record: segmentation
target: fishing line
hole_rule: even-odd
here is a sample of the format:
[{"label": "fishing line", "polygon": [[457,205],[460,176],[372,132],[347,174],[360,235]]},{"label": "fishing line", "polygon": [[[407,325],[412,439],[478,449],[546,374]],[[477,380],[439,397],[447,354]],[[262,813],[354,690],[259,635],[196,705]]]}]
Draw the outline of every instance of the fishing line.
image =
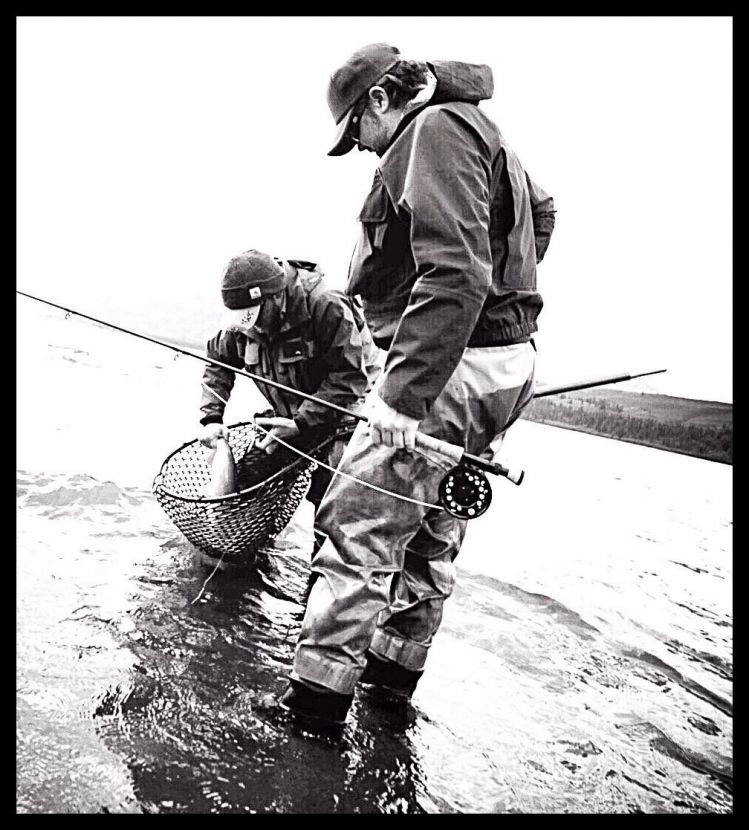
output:
[{"label": "fishing line", "polygon": [[258,383],[274,387],[310,401],[321,403],[327,407],[347,416],[366,422],[367,419],[335,403],[321,400],[313,395],[292,388],[282,383],[259,376],[247,370],[232,366],[215,359],[206,357],[188,349],[181,348],[177,346],[94,317],[35,296],[16,289],[16,293],[26,297],[64,311],[68,315],[72,314],[146,341],[169,349],[177,353],[192,357],[207,364],[221,367],[234,373],[246,376]]},{"label": "fishing line", "polygon": [[[322,401],[314,396],[294,389],[276,381],[272,381],[249,372],[162,341],[65,307],[16,289],[16,293],[66,312],[65,320],[72,314],[130,335],[194,358],[206,363],[220,366],[238,374],[242,374],[257,382],[276,387],[300,397],[322,404],[341,413],[366,422],[365,418],[329,401]],[[563,385],[543,386],[534,391],[533,398],[550,396],[572,391],[626,381],[667,371],[665,368],[634,373],[621,373],[616,375],[596,378]],[[483,460],[467,456],[465,459],[475,464]],[[495,471],[479,464],[482,469],[488,469],[491,473]]]},{"label": "fishing line", "polygon": [[[322,401],[314,396],[297,390],[277,381],[272,381],[245,370],[234,367],[217,360],[207,358],[195,353],[99,319],[67,308],[16,289],[16,293],[57,308],[66,312],[66,319],[73,314],[175,351],[175,361],[182,354],[188,355],[211,365],[217,365],[234,373],[247,376],[254,381],[269,385],[314,402],[322,403],[332,409],[366,423],[366,418],[329,401]],[[431,504],[384,489],[346,473],[340,472],[322,462],[307,455],[297,448],[285,442],[276,436],[272,436],[274,440],[305,458],[331,471],[379,492],[412,503],[430,508],[443,509],[440,505]],[[202,384],[213,394],[226,405],[229,405],[213,390]],[[257,425],[266,435],[268,431]]]},{"label": "fishing line", "polygon": [[[339,405],[293,388],[277,381],[262,377],[248,371],[173,345],[157,339],[82,313],[16,289],[16,293],[121,332],[169,349],[179,354],[187,355],[207,364],[226,369],[235,374],[248,377],[257,383],[279,389],[298,397],[315,402],[361,422],[368,423],[368,418]],[[519,484],[523,476],[498,464],[468,453],[461,447],[452,445],[428,435],[417,432],[415,437],[418,442],[460,464],[468,464],[475,468],[506,477],[515,484]]]},{"label": "fishing line", "polygon": [[[440,505],[429,503],[414,499],[386,489],[339,470],[327,464],[304,453],[304,452],[274,435],[260,425],[255,422],[254,426],[266,435],[271,434],[272,439],[296,453],[302,457],[330,471],[335,475],[339,475],[385,495],[389,495],[407,502],[426,507],[441,510],[445,509]],[[229,403],[208,386],[201,379],[201,384],[225,405]]]},{"label": "fishing line", "polygon": [[[275,435],[271,431],[254,422],[254,427],[262,433],[283,446],[293,451],[303,458],[332,472],[334,476],[338,475],[381,493],[422,506],[442,510],[443,506],[424,502],[387,490],[350,474],[341,471],[309,455]],[[221,566],[226,552],[223,551],[213,570],[205,580],[197,596],[191,602],[191,606],[200,600],[209,582]],[[201,380],[201,385],[227,407],[229,402]],[[313,532],[327,539],[327,535],[313,526]]]},{"label": "fishing line", "polygon": [[202,586],[197,596],[191,601],[191,605],[195,604],[202,596],[208,583],[212,578],[215,574],[221,565],[223,561],[226,551],[222,552],[222,553],[220,558],[213,570],[209,575],[204,581]]},{"label": "fishing line", "polygon": [[[483,471],[503,476],[518,486],[523,481],[523,470],[511,470],[498,463],[467,453],[463,447],[455,446],[428,435],[416,432],[417,450],[427,448],[452,460],[457,465],[441,480],[439,490],[440,506],[420,501],[379,487],[345,473],[341,473],[316,459],[309,459],[335,474],[341,475],[381,493],[426,507],[443,509],[457,518],[466,519],[482,515],[491,501],[491,487]],[[62,306],[16,289],[16,293],[64,311],[67,317],[73,314],[174,351],[176,359],[181,353],[229,371],[236,375],[243,375],[260,384],[277,388],[298,397],[315,402],[361,422],[368,423],[368,419],[339,405],[253,373],[148,336]],[[547,387],[536,392],[532,397],[541,397],[566,391],[613,383],[667,371],[666,369],[582,381],[566,386]],[[303,452],[272,435],[273,439],[301,457],[308,458]]]}]

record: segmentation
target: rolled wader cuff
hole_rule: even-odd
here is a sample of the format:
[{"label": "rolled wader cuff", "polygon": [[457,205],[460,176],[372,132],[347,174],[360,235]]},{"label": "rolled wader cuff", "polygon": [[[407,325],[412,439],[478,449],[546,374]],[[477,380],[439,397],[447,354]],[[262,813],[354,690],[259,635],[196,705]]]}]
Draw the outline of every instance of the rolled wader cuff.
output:
[{"label": "rolled wader cuff", "polygon": [[424,669],[429,649],[429,646],[409,640],[382,629],[377,629],[370,644],[370,650],[376,657],[394,662],[406,669],[413,671],[420,671]]},{"label": "rolled wader cuff", "polygon": [[313,650],[300,646],[296,652],[292,670],[290,675],[292,679],[315,683],[342,694],[352,694],[358,680],[364,670],[364,662],[362,658],[362,666],[353,666],[327,661],[321,658],[319,654]]}]

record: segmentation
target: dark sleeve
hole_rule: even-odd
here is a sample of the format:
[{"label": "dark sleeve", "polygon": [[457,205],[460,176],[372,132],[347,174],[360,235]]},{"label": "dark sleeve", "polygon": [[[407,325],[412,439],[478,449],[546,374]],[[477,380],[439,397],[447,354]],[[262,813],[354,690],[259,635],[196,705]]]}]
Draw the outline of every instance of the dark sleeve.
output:
[{"label": "dark sleeve", "polygon": [[389,350],[379,393],[383,400],[396,410],[419,420],[424,418],[459,362],[475,325],[492,280],[492,263],[489,234],[490,211],[488,150],[458,118],[446,110],[435,109],[420,125],[414,137],[401,192],[389,193],[397,210],[405,212],[410,220],[410,242],[416,269],[416,281]]},{"label": "dark sleeve", "polygon": [[531,204],[535,238],[536,258],[537,262],[541,262],[546,252],[555,223],[555,212],[553,199],[534,183],[526,172],[526,178]]},{"label": "dark sleeve", "polygon": [[[200,409],[202,413],[200,423],[204,425],[211,423],[222,423],[225,405],[223,401],[227,401],[235,383],[235,374],[229,369],[207,364],[203,373],[202,382],[218,394],[224,400],[221,400],[202,386],[201,404]],[[242,359],[238,352],[236,337],[230,333],[223,331],[207,342],[206,357],[238,368],[242,368]]]},{"label": "dark sleeve", "polygon": [[[347,299],[339,292],[327,291],[312,304],[312,309],[316,348],[328,370],[327,374],[314,394],[317,398],[350,409],[358,403],[367,389],[368,379],[363,357],[362,338]],[[319,403],[304,399],[294,419],[300,429],[313,427],[335,422],[342,415]]]}]

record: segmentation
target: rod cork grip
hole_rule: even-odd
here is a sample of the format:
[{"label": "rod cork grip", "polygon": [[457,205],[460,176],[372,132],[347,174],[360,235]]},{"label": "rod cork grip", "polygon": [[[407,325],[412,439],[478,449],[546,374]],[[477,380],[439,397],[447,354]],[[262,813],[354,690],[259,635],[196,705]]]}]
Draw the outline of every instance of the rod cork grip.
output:
[{"label": "rod cork grip", "polygon": [[464,454],[463,448],[449,443],[423,433],[417,432],[415,438],[415,443],[418,448],[430,450],[444,456],[449,459],[455,464],[459,464]]}]

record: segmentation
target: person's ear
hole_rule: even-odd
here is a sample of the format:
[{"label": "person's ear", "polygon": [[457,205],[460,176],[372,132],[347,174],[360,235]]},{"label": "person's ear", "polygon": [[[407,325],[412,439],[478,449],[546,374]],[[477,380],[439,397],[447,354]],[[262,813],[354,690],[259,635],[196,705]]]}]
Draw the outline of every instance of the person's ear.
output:
[{"label": "person's ear", "polygon": [[387,92],[382,86],[375,86],[369,89],[368,94],[372,109],[379,114],[385,114],[391,107],[391,103]]}]

